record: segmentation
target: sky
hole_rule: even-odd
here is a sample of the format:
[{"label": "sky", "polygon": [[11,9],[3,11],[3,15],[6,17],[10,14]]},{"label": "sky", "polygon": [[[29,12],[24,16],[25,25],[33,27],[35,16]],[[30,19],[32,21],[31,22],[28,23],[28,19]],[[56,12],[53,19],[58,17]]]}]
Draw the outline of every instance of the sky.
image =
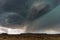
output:
[{"label": "sky", "polygon": [[[2,0],[4,1],[0,0],[0,30],[1,34],[2,32],[10,34],[14,34],[15,32],[15,34],[24,33],[44,33],[53,34],[60,33],[59,29],[60,31],[60,0]],[[12,30],[14,31],[11,31]]]},{"label": "sky", "polygon": [[[39,18],[36,20],[31,24],[32,28],[30,29],[38,30],[39,30],[38,33],[41,29],[41,31],[50,30],[54,31],[55,30],[59,32],[60,32],[59,29],[60,31],[60,5],[58,6],[54,9],[46,14],[40,18]],[[34,29],[34,28],[35,28],[36,29]]]}]

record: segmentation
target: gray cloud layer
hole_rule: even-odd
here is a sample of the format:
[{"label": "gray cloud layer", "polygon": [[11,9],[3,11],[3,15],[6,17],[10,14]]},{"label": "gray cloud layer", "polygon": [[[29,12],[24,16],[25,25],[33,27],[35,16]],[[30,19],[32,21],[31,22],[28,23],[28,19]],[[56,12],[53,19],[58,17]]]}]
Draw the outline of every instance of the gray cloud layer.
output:
[{"label": "gray cloud layer", "polygon": [[[0,0],[0,4],[1,2],[0,7],[0,25],[5,25],[3,26],[7,25],[5,26],[10,25],[8,26],[15,25],[19,25],[23,24],[24,26],[24,24],[28,25],[29,23],[29,26],[27,28],[28,32],[33,31],[41,31],[47,29],[52,29],[58,30],[60,25],[60,18],[59,20],[60,14],[59,16],[60,10],[59,11],[60,7],[60,6],[57,5],[60,5],[60,0],[4,0],[6,1],[2,0],[4,1]],[[56,28],[57,28],[58,29],[56,29]]]},{"label": "gray cloud layer", "polygon": [[[36,31],[40,32],[38,31],[42,31],[41,32],[45,30],[50,30],[48,29],[59,31],[60,29],[60,18],[59,20],[60,16],[60,2],[59,4],[60,1],[58,0],[44,0],[50,5],[50,9],[48,9],[52,11],[46,11],[48,12],[44,15],[39,17],[39,18],[32,22],[31,26],[27,28],[29,29],[26,29],[31,31],[33,32]],[[58,3],[57,4],[57,2],[58,2]],[[53,10],[53,8],[54,8],[54,9]],[[43,12],[43,11],[42,10],[42,12]],[[32,31],[32,30],[33,30],[34,31]]]}]

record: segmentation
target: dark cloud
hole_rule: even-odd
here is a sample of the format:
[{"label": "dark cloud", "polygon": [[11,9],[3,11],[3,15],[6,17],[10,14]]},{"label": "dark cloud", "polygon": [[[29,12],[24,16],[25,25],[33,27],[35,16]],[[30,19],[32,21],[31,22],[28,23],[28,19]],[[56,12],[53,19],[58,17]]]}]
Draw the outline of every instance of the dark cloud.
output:
[{"label": "dark cloud", "polygon": [[40,31],[52,29],[53,30],[59,31],[60,29],[59,30],[60,26],[60,5],[58,6],[54,9],[43,16],[34,21],[31,25],[32,26],[27,29],[29,30],[33,31],[31,30],[35,31],[39,31],[40,29]]},{"label": "dark cloud", "polygon": [[[0,9],[1,10],[2,10],[0,14],[1,18],[0,16],[1,21],[0,24],[3,25],[14,25],[19,24],[19,25],[23,23],[26,19],[28,15],[27,15],[25,3],[26,0],[4,0],[7,2],[4,4],[3,5],[1,8],[3,9]],[[3,2],[2,0],[1,2]],[[7,20],[9,21],[6,21]]]},{"label": "dark cloud", "polygon": [[[60,1],[59,0],[50,0],[49,2],[48,0],[45,0],[45,2],[47,2],[47,4],[49,4],[49,7],[48,8],[49,11],[45,11],[46,12],[42,11],[43,12],[46,14],[39,17],[39,18],[32,22],[31,26],[27,28],[27,30],[34,32],[34,31],[43,31],[43,30],[53,29],[53,30],[55,29],[55,30],[58,30],[59,26],[58,26],[60,24],[60,21],[59,20],[60,20],[59,17],[60,17],[60,14],[59,13],[60,13],[59,9],[60,9],[60,6],[57,5],[60,5],[59,3]],[[43,0],[44,1],[44,0]],[[57,2],[56,1],[57,1]],[[59,1],[59,2],[58,2]],[[58,2],[58,3],[57,2]],[[33,31],[32,31],[33,30]]]},{"label": "dark cloud", "polygon": [[[27,28],[28,32],[33,31],[38,31],[42,30],[40,31],[51,28],[57,28],[53,26],[57,25],[56,26],[59,24],[60,24],[60,23],[59,19],[60,21],[59,16],[60,18],[59,12],[60,14],[59,10],[60,6],[57,5],[60,5],[60,0],[2,0],[4,1],[0,0],[0,4],[1,2],[0,7],[0,25],[6,26],[10,25],[8,26],[15,25],[20,25],[24,24],[29,25]],[[55,8],[56,8],[56,9],[55,10]],[[59,26],[58,27],[59,29]]]}]

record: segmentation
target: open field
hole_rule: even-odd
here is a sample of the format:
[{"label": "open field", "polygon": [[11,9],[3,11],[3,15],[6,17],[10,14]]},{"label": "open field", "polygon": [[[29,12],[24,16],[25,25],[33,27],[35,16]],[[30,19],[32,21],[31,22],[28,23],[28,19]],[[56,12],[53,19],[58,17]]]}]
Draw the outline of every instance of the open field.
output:
[{"label": "open field", "polygon": [[4,34],[0,34],[0,40],[60,40],[60,34],[28,34],[30,33],[26,34],[16,35],[10,35]]}]

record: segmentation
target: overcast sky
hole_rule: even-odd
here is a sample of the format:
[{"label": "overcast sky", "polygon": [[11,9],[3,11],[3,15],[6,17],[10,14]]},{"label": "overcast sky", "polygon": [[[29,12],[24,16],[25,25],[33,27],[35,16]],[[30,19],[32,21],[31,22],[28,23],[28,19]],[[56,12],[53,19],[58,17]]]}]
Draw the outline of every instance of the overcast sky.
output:
[{"label": "overcast sky", "polygon": [[[1,25],[9,25],[8,27],[12,28],[15,27],[14,25],[19,25],[20,26],[21,24],[24,25],[24,27],[28,27],[26,28],[26,32],[32,32],[32,33],[41,33],[42,31],[43,33],[57,33],[58,32],[59,33],[60,31],[59,31],[60,30],[60,0],[42,0],[42,1],[41,0],[8,0],[8,1],[6,0],[5,1],[0,0],[0,2],[1,4],[0,4],[0,24],[1,26],[0,27],[4,27],[4,26]],[[2,29],[4,29],[3,31],[9,34],[9,31],[4,31],[4,30],[10,30],[10,32],[15,32],[15,31],[11,31],[11,29],[4,29],[4,28],[0,28],[0,31],[2,31]],[[20,27],[20,31],[19,32],[24,33],[25,32],[25,28]],[[31,14],[33,14],[32,16]],[[12,24],[13,26],[11,26]],[[28,25],[28,26],[25,26]],[[12,29],[15,30],[15,29]],[[32,18],[33,17],[33,19]],[[31,21],[31,20],[33,20]],[[5,27],[7,27],[5,26]],[[16,29],[18,31],[17,29]],[[21,29],[23,29],[21,30]],[[16,28],[17,28],[17,27]],[[19,27],[18,27],[19,28]]]},{"label": "overcast sky", "polygon": [[[52,10],[40,18],[39,18],[33,22],[33,24],[31,24],[32,25],[32,28],[31,28],[32,30],[34,29],[34,30],[40,30],[40,31],[43,31],[43,30],[45,31],[45,30],[55,30],[60,32],[59,30],[60,30],[60,5],[55,8],[55,9]],[[35,29],[34,28],[35,28]]]}]

